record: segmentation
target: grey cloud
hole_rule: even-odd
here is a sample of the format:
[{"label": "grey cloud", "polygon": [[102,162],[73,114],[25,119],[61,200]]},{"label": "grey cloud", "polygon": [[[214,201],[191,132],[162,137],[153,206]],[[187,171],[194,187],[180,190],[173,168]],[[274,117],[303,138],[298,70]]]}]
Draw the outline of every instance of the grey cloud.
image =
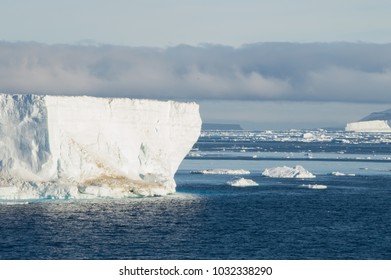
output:
[{"label": "grey cloud", "polygon": [[122,97],[120,96],[165,99],[198,100],[220,99],[225,100],[282,100],[313,101],[372,102],[391,102],[391,95],[388,91],[391,87],[391,44],[349,43],[269,43],[251,44],[238,48],[216,45],[202,45],[196,47],[181,45],[164,49],[154,48],[140,48],[117,46],[48,45],[36,43],[18,43],[0,42],[0,92],[7,92],[105,96]]}]

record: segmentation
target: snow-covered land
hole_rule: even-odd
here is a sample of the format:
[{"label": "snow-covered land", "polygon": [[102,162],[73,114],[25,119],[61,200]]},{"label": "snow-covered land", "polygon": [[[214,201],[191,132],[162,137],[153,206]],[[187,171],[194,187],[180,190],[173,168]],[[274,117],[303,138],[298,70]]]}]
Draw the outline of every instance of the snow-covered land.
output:
[{"label": "snow-covered land", "polygon": [[387,120],[373,120],[369,121],[364,121],[348,123],[345,128],[346,131],[359,132],[391,132],[391,128],[389,125]]},{"label": "snow-covered land", "polygon": [[239,178],[240,179],[235,179],[231,181],[226,182],[226,184],[231,186],[238,187],[258,186],[259,184],[252,180],[251,179]]},{"label": "snow-covered land", "polygon": [[0,94],[0,199],[72,198],[103,197],[122,197],[142,195],[162,195],[175,192],[176,185],[173,177],[181,162],[200,136],[201,122],[198,105],[194,103],[180,103],[172,101],[165,102],[152,100],[81,97]]},{"label": "snow-covered land", "polygon": [[298,165],[294,167],[286,167],[288,166],[269,168],[265,169],[262,174],[264,176],[275,178],[315,178],[316,176],[299,165]]},{"label": "snow-covered land", "polygon": [[363,121],[380,120],[388,120],[390,124],[391,120],[391,109],[389,109],[384,111],[378,112],[374,112],[369,115],[365,117],[358,121]]}]

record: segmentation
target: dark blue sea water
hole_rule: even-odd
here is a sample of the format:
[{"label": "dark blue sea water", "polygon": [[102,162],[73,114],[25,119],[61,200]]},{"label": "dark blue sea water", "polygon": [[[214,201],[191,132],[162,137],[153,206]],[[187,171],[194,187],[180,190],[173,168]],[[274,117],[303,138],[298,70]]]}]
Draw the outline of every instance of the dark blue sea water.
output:
[{"label": "dark blue sea water", "polygon": [[[391,166],[390,161],[391,145],[387,137],[332,134],[329,140],[316,139],[306,142],[300,139],[301,132],[296,132],[292,135],[278,134],[276,139],[270,139],[269,131],[267,135],[226,133],[204,134],[189,157],[182,164],[176,176],[178,194],[163,197],[111,200],[77,201],[32,201],[28,204],[0,204],[0,259],[391,259]],[[302,165],[317,177],[306,179],[264,177],[261,173],[264,169],[284,165],[291,166]],[[214,175],[192,174],[191,171],[215,168],[246,169],[252,173],[244,175]],[[237,176],[256,181],[260,185],[253,187],[233,187],[225,184]],[[320,184],[328,187],[323,190],[309,189],[302,186]],[[330,173],[337,171],[356,176],[334,176]]]}]

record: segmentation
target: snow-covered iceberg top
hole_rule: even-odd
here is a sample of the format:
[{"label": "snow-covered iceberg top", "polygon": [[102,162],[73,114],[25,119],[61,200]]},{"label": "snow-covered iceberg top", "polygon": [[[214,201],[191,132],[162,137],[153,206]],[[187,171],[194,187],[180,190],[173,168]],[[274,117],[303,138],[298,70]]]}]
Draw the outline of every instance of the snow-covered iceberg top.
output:
[{"label": "snow-covered iceberg top", "polygon": [[204,174],[221,175],[243,175],[250,174],[250,171],[241,169],[207,169],[205,170],[193,171],[190,173],[195,174]]},{"label": "snow-covered iceberg top", "polygon": [[391,128],[388,123],[387,120],[373,120],[369,121],[364,121],[348,123],[345,128],[346,131],[359,132],[391,132]]},{"label": "snow-covered iceberg top", "polygon": [[226,184],[231,186],[238,187],[258,186],[259,184],[252,180],[251,179],[239,178],[240,179],[236,179],[226,182]]},{"label": "snow-covered iceberg top", "polygon": [[262,175],[264,176],[276,178],[315,178],[316,176],[299,165],[292,167],[294,168],[285,166],[281,167],[267,168],[263,171]]},{"label": "snow-covered iceberg top", "polygon": [[122,197],[138,195],[161,195],[175,192],[174,175],[180,164],[200,135],[201,123],[198,104],[192,103],[182,103],[171,101],[166,102],[151,100],[120,98],[99,98],[82,96],[78,97],[0,94],[0,199],[70,198],[103,197]]}]

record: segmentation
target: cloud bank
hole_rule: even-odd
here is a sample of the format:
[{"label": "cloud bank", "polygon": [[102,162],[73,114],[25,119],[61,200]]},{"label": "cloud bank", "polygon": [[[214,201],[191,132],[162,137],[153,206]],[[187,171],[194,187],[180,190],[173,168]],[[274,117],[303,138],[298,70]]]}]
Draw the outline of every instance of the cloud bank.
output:
[{"label": "cloud bank", "polygon": [[56,94],[61,95],[82,95],[189,100],[258,100],[364,102],[376,103],[391,102],[391,44],[349,43],[265,43],[245,45],[239,48],[217,45],[203,45],[195,47],[183,45],[162,49],[156,48],[130,47],[103,45],[99,46],[55,45],[21,42],[13,43],[0,41],[0,92]]}]

